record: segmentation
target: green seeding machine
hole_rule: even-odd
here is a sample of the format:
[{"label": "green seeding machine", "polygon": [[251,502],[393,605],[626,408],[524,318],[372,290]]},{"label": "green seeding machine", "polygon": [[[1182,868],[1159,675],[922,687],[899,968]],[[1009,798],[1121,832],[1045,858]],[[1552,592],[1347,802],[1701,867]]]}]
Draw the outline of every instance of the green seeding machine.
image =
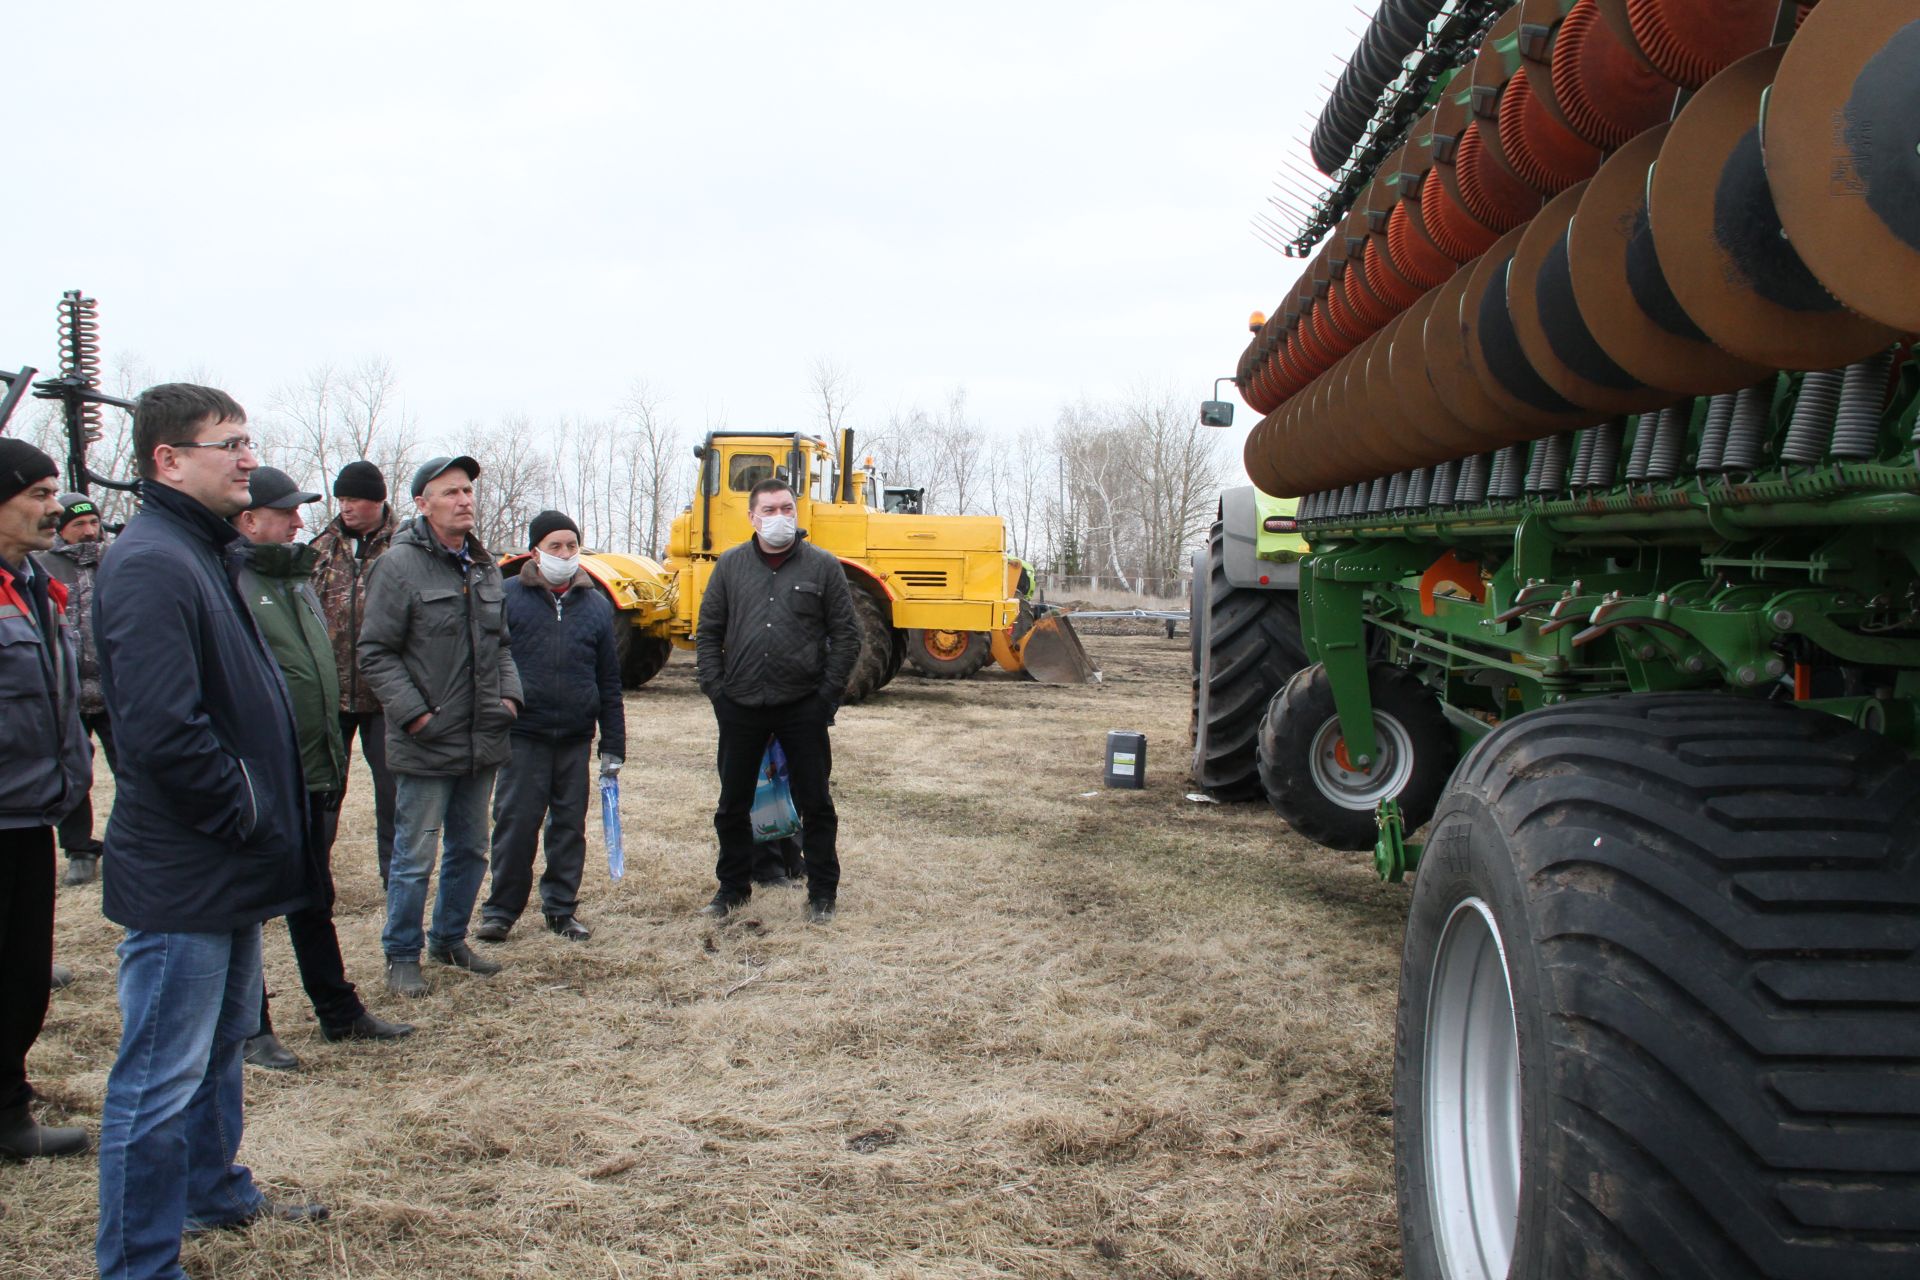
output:
[{"label": "green seeding machine", "polygon": [[1311,263],[1255,328],[1235,383],[1259,414],[1244,455],[1255,488],[1224,495],[1213,549],[1195,563],[1194,780],[1224,799],[1262,797],[1299,833],[1332,849],[1371,850],[1382,876],[1412,879],[1395,1053],[1396,1168],[1407,1276],[1459,1280],[1663,1277],[1920,1278],[1920,637],[1920,360],[1920,0],[1384,0],[1322,113],[1309,147],[1322,176],[1294,214],[1285,249]]}]

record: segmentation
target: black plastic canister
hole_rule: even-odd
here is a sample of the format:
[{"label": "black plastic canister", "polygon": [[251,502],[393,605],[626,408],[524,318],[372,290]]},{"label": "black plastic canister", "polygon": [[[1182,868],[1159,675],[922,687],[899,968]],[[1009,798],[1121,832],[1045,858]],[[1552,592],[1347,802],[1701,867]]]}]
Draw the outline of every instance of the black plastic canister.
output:
[{"label": "black plastic canister", "polygon": [[1145,784],[1147,738],[1143,733],[1128,731],[1109,731],[1107,736],[1104,781],[1107,788],[1142,789]]}]

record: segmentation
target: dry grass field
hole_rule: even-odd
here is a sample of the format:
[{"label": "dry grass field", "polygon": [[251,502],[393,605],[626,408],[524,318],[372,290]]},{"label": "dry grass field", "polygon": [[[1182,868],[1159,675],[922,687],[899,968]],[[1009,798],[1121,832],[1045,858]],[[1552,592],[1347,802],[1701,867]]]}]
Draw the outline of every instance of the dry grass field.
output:
[{"label": "dry grass field", "polygon": [[[627,703],[632,757],[623,776],[627,876],[610,883],[596,828],[582,907],[594,939],[571,945],[526,922],[493,954],[508,967],[492,980],[429,967],[434,993],[408,1005],[381,989],[370,789],[358,770],[335,856],[347,968],[376,1012],[417,1022],[417,1035],[394,1046],[325,1045],[299,988],[283,925],[268,927],[265,958],[281,1036],[305,1063],[297,1075],[248,1071],[248,1128],[241,1156],[271,1193],[327,1201],[335,1216],[316,1229],[271,1224],[185,1246],[193,1277],[1208,1277],[1391,1277],[1399,1274],[1390,1162],[1391,1021],[1404,890],[1378,884],[1365,858],[1313,849],[1261,809],[1189,803],[1183,765],[1188,703],[1185,636],[1092,636],[1104,684],[1052,689],[993,676],[956,684],[903,676],[868,705],[842,711],[834,737],[845,878],[835,925],[805,926],[800,889],[765,891],[723,926],[692,915],[712,892],[712,722],[684,654]],[[117,1035],[112,927],[88,887],[60,892],[58,951],[79,977],[54,1003],[30,1066],[55,1115],[94,1130]],[[11,1279],[90,1275],[96,1176],[86,1159],[0,1167],[0,1272]],[[1104,732],[1117,727],[1149,734],[1149,786],[1135,793],[1100,788]]]}]

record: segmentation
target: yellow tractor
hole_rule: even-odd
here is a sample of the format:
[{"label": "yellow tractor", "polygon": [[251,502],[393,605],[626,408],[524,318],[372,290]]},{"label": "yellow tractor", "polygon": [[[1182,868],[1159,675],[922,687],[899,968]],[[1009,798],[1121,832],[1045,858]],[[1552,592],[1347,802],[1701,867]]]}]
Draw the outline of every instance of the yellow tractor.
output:
[{"label": "yellow tractor", "polygon": [[1085,683],[1093,678],[1094,669],[1067,614],[1034,603],[1032,569],[1019,559],[1008,558],[1006,593],[1018,602],[1013,625],[990,632],[913,628],[906,634],[906,661],[924,676],[939,679],[965,679],[995,661],[1007,672],[1026,675],[1039,682],[1062,684]]},{"label": "yellow tractor", "polygon": [[[1010,590],[1004,521],[995,516],[935,516],[881,508],[888,496],[871,469],[854,465],[852,431],[842,431],[837,450],[820,438],[801,433],[711,432],[694,451],[699,467],[695,498],[671,525],[666,561],[608,551],[583,555],[583,567],[606,592],[616,607],[623,679],[629,688],[646,683],[665,665],[673,647],[692,649],[702,594],[719,555],[752,535],[746,500],[753,485],[777,474],[793,483],[800,524],[811,542],[841,559],[862,626],[862,649],[843,698],[858,703],[897,675],[911,643],[934,650],[949,642],[927,637],[978,636],[984,649],[993,633],[1011,634],[1020,626],[1023,601]],[[1080,649],[1069,627],[1053,646]]]}]

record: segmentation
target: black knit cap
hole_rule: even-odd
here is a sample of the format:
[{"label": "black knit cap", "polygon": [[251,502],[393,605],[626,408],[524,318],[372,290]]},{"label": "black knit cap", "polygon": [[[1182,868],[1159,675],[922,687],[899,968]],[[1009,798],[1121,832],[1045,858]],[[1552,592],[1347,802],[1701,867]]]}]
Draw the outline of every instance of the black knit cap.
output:
[{"label": "black knit cap", "polygon": [[555,531],[564,529],[573,532],[578,539],[580,536],[579,528],[572,519],[563,513],[555,510],[545,510],[536,515],[530,523],[530,548],[535,547],[546,537]]},{"label": "black knit cap", "polygon": [[388,494],[386,483],[382,474],[374,463],[364,460],[356,460],[342,467],[335,480],[332,491],[333,497],[379,501],[386,501]]},{"label": "black knit cap", "polygon": [[75,520],[88,516],[100,516],[98,505],[87,495],[77,492],[69,492],[59,495],[59,500],[62,506],[62,514],[60,518],[59,531],[63,533],[66,527]]},{"label": "black knit cap", "polygon": [[58,468],[53,459],[36,447],[15,437],[0,437],[0,502],[9,501],[40,480],[58,477]]}]

